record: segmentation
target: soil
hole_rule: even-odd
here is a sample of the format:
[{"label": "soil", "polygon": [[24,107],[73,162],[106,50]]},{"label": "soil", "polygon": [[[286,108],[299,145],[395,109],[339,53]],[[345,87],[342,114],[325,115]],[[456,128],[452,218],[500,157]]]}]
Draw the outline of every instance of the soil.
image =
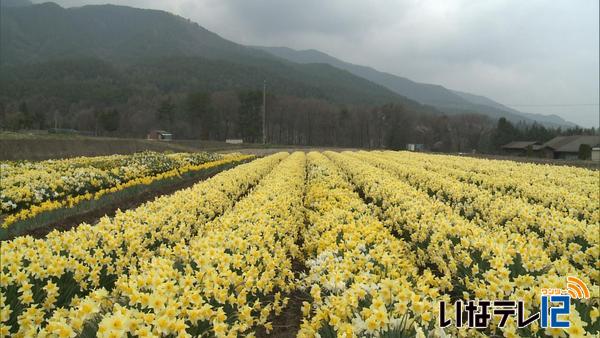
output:
[{"label": "soil", "polygon": [[[309,295],[297,289],[295,289],[292,293],[288,295],[288,304],[282,311],[279,316],[272,316],[270,320],[273,330],[267,334],[264,327],[258,327],[255,332],[257,338],[279,337],[286,338],[291,338],[296,337],[299,330],[302,319],[302,313],[301,309],[303,301],[309,301]],[[293,258],[292,261],[292,270],[296,279],[300,278],[301,273],[305,273],[307,269],[303,261]],[[299,231],[296,241],[296,245],[301,249],[304,245],[304,239],[300,230]],[[309,226],[305,213],[304,227]]]},{"label": "soil", "polygon": [[[289,299],[286,307],[282,311],[279,316],[275,316],[270,319],[273,327],[273,330],[267,334],[263,326],[256,329],[256,338],[291,338],[296,337],[299,330],[302,318],[302,311],[301,313],[302,302],[310,298],[305,293],[298,290],[295,290],[292,294],[287,295]],[[300,262],[295,259],[292,263],[293,270],[296,275],[305,270],[305,266]]]}]

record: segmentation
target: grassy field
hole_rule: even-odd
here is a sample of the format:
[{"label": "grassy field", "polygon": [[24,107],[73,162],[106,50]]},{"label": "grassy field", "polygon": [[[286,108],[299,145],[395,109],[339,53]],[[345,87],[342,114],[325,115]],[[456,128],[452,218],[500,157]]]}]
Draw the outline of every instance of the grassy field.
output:
[{"label": "grassy field", "polygon": [[129,154],[142,151],[175,152],[222,151],[226,152],[241,149],[254,149],[277,148],[278,146],[257,144],[243,144],[237,145],[214,141],[192,140],[175,140],[168,142],[140,139],[136,139],[101,137],[94,137],[66,134],[56,134],[25,132],[6,132],[0,132],[0,160],[41,160],[82,156],[96,156],[116,154]]},{"label": "grassy field", "polygon": [[21,160],[42,160],[74,157],[79,156],[97,156],[117,154],[129,154],[144,151],[169,152],[197,152],[202,151],[226,153],[237,152],[262,156],[272,154],[281,151],[290,151],[331,150],[346,150],[346,148],[326,147],[308,147],[284,145],[247,143],[241,144],[230,144],[218,141],[194,140],[174,140],[170,142],[141,139],[135,139],[104,137],[94,137],[69,134],[53,134],[37,132],[12,132],[2,131],[0,135],[0,160],[16,161]]},{"label": "grassy field", "polygon": [[[140,139],[134,139],[103,137],[95,137],[67,134],[53,134],[37,132],[13,132],[1,131],[0,136],[0,160],[41,160],[82,156],[96,156],[116,154],[129,154],[142,151],[173,152],[192,152],[205,151],[226,153],[231,152],[237,152],[262,156],[271,154],[281,151],[307,151],[316,150],[320,151],[329,150],[335,151],[356,149],[333,147],[310,147],[267,144],[268,145],[250,143],[242,144],[229,144],[224,142],[200,140],[175,140],[168,142]],[[573,160],[549,159],[480,154],[460,154],[470,157],[531,163],[581,167],[591,169],[600,169],[600,162]]]}]

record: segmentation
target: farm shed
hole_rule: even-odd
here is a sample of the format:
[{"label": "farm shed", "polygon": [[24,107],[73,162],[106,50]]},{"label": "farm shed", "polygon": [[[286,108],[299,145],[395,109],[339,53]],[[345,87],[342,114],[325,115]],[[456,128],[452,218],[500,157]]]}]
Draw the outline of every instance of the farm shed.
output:
[{"label": "farm shed", "polygon": [[574,136],[562,136],[556,137],[543,144],[543,147],[550,151],[546,151],[546,157],[558,159],[578,159],[579,149],[582,144],[588,145],[591,147],[597,147],[600,143],[600,136],[572,135]]},{"label": "farm shed", "polygon": [[408,145],[407,143],[406,149],[409,151],[422,151],[425,149],[424,144],[415,144],[409,143]]},{"label": "farm shed", "polygon": [[594,147],[593,149],[592,147],[592,152],[591,157],[592,161],[596,161],[600,162],[600,147]]},{"label": "farm shed", "polygon": [[514,141],[504,145],[501,147],[504,153],[510,155],[520,156],[524,156],[528,155],[528,149],[531,148],[532,154],[538,156],[542,149],[540,142],[536,141]]},{"label": "farm shed", "polygon": [[168,141],[172,140],[172,133],[171,133],[167,131],[159,130],[152,130],[148,133],[147,138],[150,140],[157,140]]}]

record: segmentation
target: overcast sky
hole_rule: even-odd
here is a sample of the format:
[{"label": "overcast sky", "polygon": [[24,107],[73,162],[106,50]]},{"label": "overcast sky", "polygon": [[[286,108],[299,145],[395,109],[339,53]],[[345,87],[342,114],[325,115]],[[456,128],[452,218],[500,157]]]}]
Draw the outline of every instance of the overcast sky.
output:
[{"label": "overcast sky", "polygon": [[407,0],[300,0],[296,1],[276,0],[61,0],[56,2],[66,7],[108,2],[145,8],[163,9],[188,18],[228,39],[244,44],[291,47],[297,49],[317,49],[349,62],[371,66],[379,70],[410,78],[416,81],[440,84],[450,88],[487,96],[502,103],[523,111],[557,115],[584,126],[599,126],[599,0],[503,0],[442,0],[429,1]]}]

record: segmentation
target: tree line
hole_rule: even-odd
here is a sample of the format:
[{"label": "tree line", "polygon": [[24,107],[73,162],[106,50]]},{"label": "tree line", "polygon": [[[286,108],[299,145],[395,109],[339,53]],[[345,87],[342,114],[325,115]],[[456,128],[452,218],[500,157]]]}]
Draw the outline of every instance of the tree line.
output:
[{"label": "tree line", "polygon": [[[473,152],[494,153],[499,151],[502,145],[515,140],[535,140],[544,142],[558,135],[573,134],[594,134],[597,130],[576,128],[566,129],[548,128],[538,124],[514,124],[502,118],[496,122],[481,114],[457,114],[449,115],[419,111],[398,103],[372,106],[336,104],[322,99],[269,94],[266,97],[266,141],[273,144],[367,148],[405,149],[407,143],[423,144],[429,150],[444,152]],[[234,91],[194,91],[186,93],[165,94],[152,97],[132,96],[125,103],[107,106],[83,106],[38,97],[16,103],[0,105],[0,123],[4,129],[31,129],[66,128],[92,132],[97,135],[132,137],[144,137],[151,129],[163,129],[172,132],[175,138],[213,140],[242,139],[246,142],[257,143],[262,141],[262,122],[263,92],[255,90]]]}]

